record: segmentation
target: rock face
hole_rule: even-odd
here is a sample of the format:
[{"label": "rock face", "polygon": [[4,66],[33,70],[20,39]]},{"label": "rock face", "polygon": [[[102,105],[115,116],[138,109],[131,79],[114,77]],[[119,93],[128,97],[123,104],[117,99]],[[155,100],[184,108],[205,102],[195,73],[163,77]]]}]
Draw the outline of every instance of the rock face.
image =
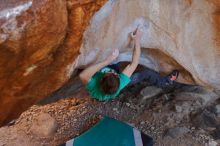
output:
[{"label": "rock face", "polygon": [[[0,2],[0,86],[1,90],[0,95],[0,125],[4,124],[16,117],[30,106],[59,88],[69,79],[76,67],[82,68],[92,63],[98,62],[105,59],[110,53],[113,48],[120,48],[121,54],[117,61],[124,60],[131,61],[132,42],[128,36],[128,33],[134,30],[139,24],[143,26],[143,40],[141,41],[143,49],[142,53],[141,64],[161,72],[162,73],[167,73],[174,69],[179,69],[182,76],[180,80],[189,83],[198,83],[202,85],[207,85],[220,89],[220,27],[220,4],[219,0],[184,0],[180,1],[172,0],[137,0],[133,1],[119,0],[110,0],[103,6],[107,0],[48,0],[44,1],[32,0],[9,0]],[[91,19],[92,15],[102,7],[103,8]],[[79,52],[81,54],[78,59]]]},{"label": "rock face", "polygon": [[177,128],[170,129],[168,130],[165,136],[168,136],[172,138],[175,138],[187,133],[190,131],[188,128],[184,127],[175,127]]},{"label": "rock face", "polygon": [[41,113],[32,124],[31,128],[31,132],[42,137],[47,136],[51,136],[55,133],[58,128],[58,124],[55,119],[48,114],[46,113]]},{"label": "rock face", "polygon": [[159,71],[163,73],[167,73],[173,69],[179,69],[184,77],[182,81],[185,81],[191,83],[195,82],[201,85],[205,85],[220,89],[220,29],[219,25],[220,21],[220,0],[184,0],[180,1],[170,0],[140,0],[132,1],[120,0],[121,1],[114,0],[108,2],[93,18],[90,25],[84,35],[84,39],[78,64],[80,68],[92,62],[98,62],[105,59],[110,53],[113,48],[119,48],[121,53],[122,53],[118,60],[131,60],[131,49],[133,46],[128,34],[136,29],[138,25],[142,26],[143,38],[141,42],[142,50],[142,59],[139,61],[146,66]]},{"label": "rock face", "polygon": [[158,95],[162,93],[162,89],[160,88],[158,88],[154,86],[149,86],[145,87],[145,88],[141,90],[140,94],[142,95],[144,101],[145,100],[151,98]]},{"label": "rock face", "polygon": [[60,87],[69,79],[73,71],[74,61],[78,55],[78,51],[80,47],[83,33],[91,17],[105,2],[105,0],[90,1],[88,0],[82,1],[66,0],[49,0],[45,1],[31,0],[10,0],[6,1],[0,1],[0,81],[0,86],[1,90],[0,95],[0,126],[5,123],[16,117],[30,106]]}]

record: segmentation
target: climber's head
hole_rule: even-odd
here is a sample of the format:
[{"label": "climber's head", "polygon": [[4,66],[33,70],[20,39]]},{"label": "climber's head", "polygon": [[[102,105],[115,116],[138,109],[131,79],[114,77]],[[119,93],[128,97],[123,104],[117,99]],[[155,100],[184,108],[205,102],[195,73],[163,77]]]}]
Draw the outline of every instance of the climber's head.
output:
[{"label": "climber's head", "polygon": [[118,74],[113,72],[107,72],[103,75],[103,79],[102,77],[100,84],[101,88],[105,94],[112,94],[116,93],[119,87],[120,82]]}]

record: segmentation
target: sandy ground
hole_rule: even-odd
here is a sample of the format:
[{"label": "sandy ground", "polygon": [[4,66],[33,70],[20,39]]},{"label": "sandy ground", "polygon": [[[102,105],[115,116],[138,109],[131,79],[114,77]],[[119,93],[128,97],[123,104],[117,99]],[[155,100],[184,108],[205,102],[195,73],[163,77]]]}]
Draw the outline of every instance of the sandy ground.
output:
[{"label": "sandy ground", "polygon": [[[2,127],[0,130],[0,145],[9,146],[42,146],[54,146],[64,143],[68,140],[79,135],[91,127],[96,123],[104,116],[109,116],[122,121],[129,123],[145,133],[153,137],[156,146],[216,146],[219,141],[210,134],[210,131],[217,130],[206,125],[207,127],[202,126],[196,119],[200,113],[208,107],[216,105],[218,100],[212,100],[219,98],[219,92],[195,86],[183,87],[182,88],[163,92],[154,97],[146,98],[142,95],[140,93],[148,84],[144,82],[135,86],[129,87],[122,92],[117,99],[105,102],[100,102],[90,98],[81,84],[75,80],[70,82],[62,89],[53,94],[37,105],[35,105],[25,112],[9,126]],[[56,131],[46,136],[32,131],[33,127],[38,116],[43,113],[48,113],[58,124]],[[202,98],[209,99],[207,102]]]}]

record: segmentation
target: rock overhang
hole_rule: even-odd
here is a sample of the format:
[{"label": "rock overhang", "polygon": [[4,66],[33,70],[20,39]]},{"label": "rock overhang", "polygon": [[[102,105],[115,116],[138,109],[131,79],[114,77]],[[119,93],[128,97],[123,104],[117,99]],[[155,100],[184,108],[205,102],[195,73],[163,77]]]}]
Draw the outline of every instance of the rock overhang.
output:
[{"label": "rock overhang", "polygon": [[[143,36],[141,41],[142,51],[142,57],[140,63],[145,65],[150,68],[163,72],[168,72],[172,69],[179,68],[180,65],[185,74],[188,83],[194,83],[215,88],[220,90],[220,81],[218,76],[220,72],[219,63],[219,47],[217,47],[215,41],[217,30],[214,30],[213,19],[209,17],[212,16],[216,6],[213,6],[213,2],[199,1],[194,0],[190,2],[188,1],[175,2],[171,1],[154,1],[150,0],[146,1],[142,0],[132,1],[114,1],[109,1],[95,14],[85,32],[78,61],[78,67],[84,67],[92,63],[95,63],[105,59],[110,53],[113,48],[118,48],[122,54],[119,56],[119,60],[130,61],[133,45],[129,37],[129,33],[135,30],[138,25],[142,26]],[[176,61],[176,65],[171,63],[169,66],[169,59],[166,59],[167,63],[162,64],[154,58],[160,59],[155,52],[153,57],[147,53],[153,49],[152,48],[160,51],[172,60]]]}]

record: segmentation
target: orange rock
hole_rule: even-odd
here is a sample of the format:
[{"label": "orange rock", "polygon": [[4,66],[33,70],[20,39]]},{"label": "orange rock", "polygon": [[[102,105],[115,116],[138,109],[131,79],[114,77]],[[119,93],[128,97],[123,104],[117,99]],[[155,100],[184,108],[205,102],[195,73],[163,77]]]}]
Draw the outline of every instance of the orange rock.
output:
[{"label": "orange rock", "polygon": [[68,80],[73,70],[74,62],[81,44],[82,36],[86,26],[87,26],[92,15],[104,4],[106,0],[89,1],[87,0],[85,2],[81,1],[77,4],[75,0],[55,0],[40,1],[36,0],[15,0],[13,1],[0,1],[0,71],[0,86],[1,90],[0,97],[0,125],[4,124],[16,117],[22,112],[32,105],[59,88]]},{"label": "orange rock", "polygon": [[[40,91],[37,89],[40,84],[45,84],[48,80],[41,80],[50,73],[46,70],[52,63],[52,55],[63,42],[63,40],[66,34],[67,24],[67,15],[66,2],[61,0],[53,1],[54,0],[42,1],[36,1],[25,0],[21,1],[1,1],[0,4],[2,6],[0,10],[1,16],[0,26],[1,30],[0,35],[5,37],[0,42],[0,49],[2,50],[0,53],[0,85],[1,89],[0,98],[1,101],[0,106],[0,123],[8,121],[5,119],[9,119],[16,117],[21,112],[38,100],[46,89]],[[35,94],[31,92],[32,90]]]}]

